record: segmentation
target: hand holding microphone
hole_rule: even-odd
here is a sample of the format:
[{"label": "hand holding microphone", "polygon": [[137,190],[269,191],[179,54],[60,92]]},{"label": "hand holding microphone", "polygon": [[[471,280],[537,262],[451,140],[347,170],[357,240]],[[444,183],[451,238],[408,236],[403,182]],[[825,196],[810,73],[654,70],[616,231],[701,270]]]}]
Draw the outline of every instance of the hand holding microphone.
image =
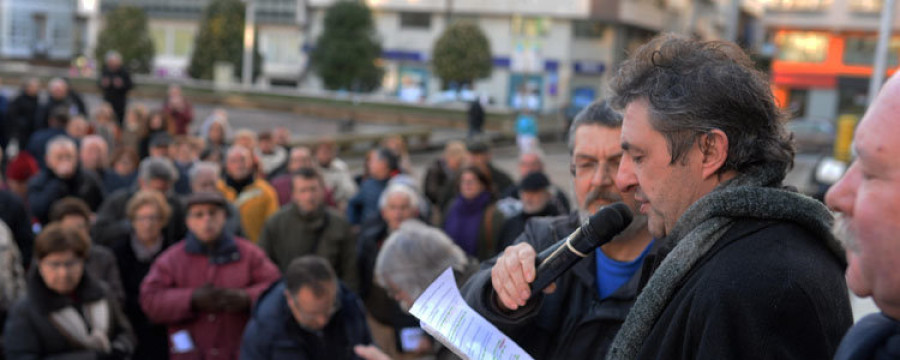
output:
[{"label": "hand holding microphone", "polygon": [[600,210],[571,234],[543,251],[538,255],[530,244],[522,243],[506,248],[491,270],[491,282],[501,306],[509,310],[515,310],[524,305],[530,297],[545,289],[548,293],[554,290],[553,281],[584,257],[591,255],[596,248],[610,241],[631,223],[632,215],[628,207],[622,203],[615,203]]}]

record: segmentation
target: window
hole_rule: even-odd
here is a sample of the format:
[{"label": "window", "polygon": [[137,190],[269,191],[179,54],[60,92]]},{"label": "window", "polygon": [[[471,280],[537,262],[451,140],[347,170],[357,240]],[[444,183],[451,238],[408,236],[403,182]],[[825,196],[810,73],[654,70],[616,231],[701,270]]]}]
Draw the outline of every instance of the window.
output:
[{"label": "window", "polygon": [[426,30],[430,28],[431,22],[431,13],[409,12],[400,12],[400,27],[404,29],[419,29]]},{"label": "window", "polygon": [[164,55],[168,53],[167,44],[166,40],[167,36],[165,29],[161,28],[150,28],[150,36],[154,45],[155,54],[160,55]]},{"label": "window", "polygon": [[517,36],[534,37],[542,36],[543,37],[548,36],[552,25],[550,18],[542,17],[525,17],[514,15],[511,22],[512,30],[512,34]]},{"label": "window", "polygon": [[607,28],[606,25],[598,21],[579,20],[575,20],[572,24],[574,38],[586,38],[591,39],[602,38]]},{"label": "window", "polygon": [[883,0],[849,0],[849,6],[850,10],[855,12],[870,13],[876,13],[880,12],[882,8]]},{"label": "window", "polygon": [[767,6],[768,10],[781,11],[816,11],[825,10],[832,4],[832,0],[770,0]]},{"label": "window", "polygon": [[[845,41],[845,46],[843,59],[843,63],[849,65],[868,65],[870,66],[874,64],[874,58],[877,42],[877,36],[848,36]],[[894,67],[898,65],[898,54],[900,54],[900,38],[896,37],[889,40],[888,53],[888,66]]]},{"label": "window", "polygon": [[174,33],[173,50],[173,55],[181,57],[186,57],[190,55],[193,49],[194,41],[194,33],[191,29],[179,28],[172,29]]},{"label": "window", "polygon": [[782,61],[816,63],[820,63],[826,61],[829,38],[826,33],[808,32],[783,32],[776,35],[775,40],[779,50],[778,59]]},{"label": "window", "polygon": [[288,64],[298,64],[302,59],[302,54],[300,51],[301,46],[300,41],[300,35],[295,33],[280,33],[265,33],[260,35],[260,50],[267,63]]}]

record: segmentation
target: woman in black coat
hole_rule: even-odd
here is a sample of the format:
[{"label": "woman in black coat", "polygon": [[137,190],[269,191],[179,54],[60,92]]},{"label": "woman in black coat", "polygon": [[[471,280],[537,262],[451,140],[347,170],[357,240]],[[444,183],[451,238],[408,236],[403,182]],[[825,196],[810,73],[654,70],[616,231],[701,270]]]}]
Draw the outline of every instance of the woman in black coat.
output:
[{"label": "woman in black coat", "polygon": [[6,358],[10,360],[55,359],[79,360],[84,359],[128,359],[133,352],[135,343],[130,324],[122,312],[117,301],[104,285],[94,280],[83,268],[88,249],[83,233],[68,231],[58,224],[50,224],[36,238],[34,252],[37,262],[28,275],[26,297],[15,305],[6,322],[4,344]]},{"label": "woman in black coat", "polygon": [[123,232],[113,241],[112,250],[116,256],[125,294],[124,311],[133,327],[138,343],[133,360],[165,360],[169,358],[169,352],[166,326],[150,322],[140,305],[140,287],[154,260],[171,244],[163,234],[163,229],[171,213],[171,209],[165,197],[159,192],[149,190],[137,192],[129,201],[126,208],[128,221]]}]

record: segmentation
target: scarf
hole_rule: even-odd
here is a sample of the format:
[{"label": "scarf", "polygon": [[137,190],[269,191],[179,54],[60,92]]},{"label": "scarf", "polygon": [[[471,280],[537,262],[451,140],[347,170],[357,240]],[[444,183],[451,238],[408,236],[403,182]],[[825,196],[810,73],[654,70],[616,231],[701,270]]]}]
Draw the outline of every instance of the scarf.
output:
[{"label": "scarf", "polygon": [[111,344],[108,336],[112,325],[112,315],[110,305],[106,298],[107,290],[93,279],[87,271],[84,272],[79,284],[71,294],[65,295],[59,294],[47,287],[35,265],[29,270],[28,279],[28,297],[42,313],[46,313],[49,320],[58,331],[72,344],[90,350],[106,353],[111,352]]},{"label": "scarf", "polygon": [[490,202],[491,196],[489,192],[485,191],[472,199],[467,199],[458,194],[457,199],[449,209],[444,227],[445,232],[469,255],[474,256],[478,256],[478,240],[480,228],[484,213]]},{"label": "scarf", "polygon": [[132,234],[130,241],[131,248],[137,260],[141,262],[147,263],[151,262],[154,258],[161,250],[163,246],[164,239],[160,235],[157,242],[153,245],[149,247],[146,246],[138,240],[136,236]]},{"label": "scarf", "polygon": [[238,196],[242,193],[244,189],[252,184],[255,180],[254,175],[250,175],[243,179],[234,179],[230,176],[226,176],[225,179],[226,183],[229,187],[233,188]]},{"label": "scarf", "polygon": [[607,359],[635,359],[658,318],[678,289],[678,285],[697,263],[732,226],[736,218],[752,218],[796,223],[806,228],[823,241],[830,251],[840,259],[844,258],[843,250],[830,231],[833,218],[828,209],[816,200],[778,186],[784,178],[784,172],[776,166],[764,164],[755,167],[722,184],[690,206],[680,218],[663,242],[660,251],[668,253],[642,290],[610,348]]}]

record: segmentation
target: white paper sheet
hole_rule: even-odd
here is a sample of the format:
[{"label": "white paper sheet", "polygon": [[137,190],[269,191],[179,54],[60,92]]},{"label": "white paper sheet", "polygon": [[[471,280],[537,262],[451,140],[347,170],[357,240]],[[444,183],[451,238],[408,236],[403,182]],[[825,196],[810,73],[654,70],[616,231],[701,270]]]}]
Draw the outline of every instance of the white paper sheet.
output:
[{"label": "white paper sheet", "polygon": [[421,321],[422,328],[455,353],[465,359],[484,360],[520,360],[533,359],[522,348],[488,321],[466,304],[459,291],[451,268],[447,268],[425,291],[411,307],[410,312]]}]

